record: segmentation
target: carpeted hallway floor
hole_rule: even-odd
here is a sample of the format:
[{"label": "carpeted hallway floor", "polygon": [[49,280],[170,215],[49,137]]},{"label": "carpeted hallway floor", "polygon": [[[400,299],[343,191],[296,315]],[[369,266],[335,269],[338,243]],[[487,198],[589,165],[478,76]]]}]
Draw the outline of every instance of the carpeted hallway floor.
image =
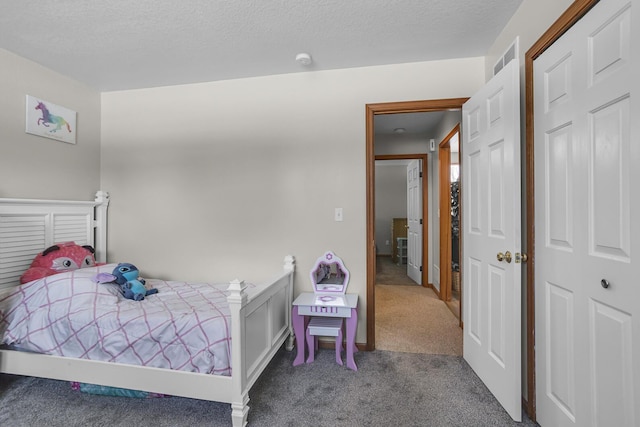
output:
[{"label": "carpeted hallway floor", "polygon": [[377,260],[375,311],[376,309],[375,323],[376,349],[403,352],[429,354],[462,355],[462,330],[457,319],[443,301],[437,298],[433,290],[416,284],[406,274],[406,266],[396,266],[389,257],[380,256]]},{"label": "carpeted hallway floor", "polygon": [[407,265],[405,264],[399,265],[392,261],[391,256],[378,256],[376,259],[376,285],[398,285],[421,286],[408,277],[407,272]]}]

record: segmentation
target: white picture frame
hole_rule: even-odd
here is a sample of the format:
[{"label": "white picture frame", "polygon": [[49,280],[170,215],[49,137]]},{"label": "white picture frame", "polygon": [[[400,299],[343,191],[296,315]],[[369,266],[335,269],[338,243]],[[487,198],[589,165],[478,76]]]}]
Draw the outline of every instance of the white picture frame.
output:
[{"label": "white picture frame", "polygon": [[48,101],[46,101],[26,94],[26,133],[56,140],[72,144],[76,144],[76,112]]}]

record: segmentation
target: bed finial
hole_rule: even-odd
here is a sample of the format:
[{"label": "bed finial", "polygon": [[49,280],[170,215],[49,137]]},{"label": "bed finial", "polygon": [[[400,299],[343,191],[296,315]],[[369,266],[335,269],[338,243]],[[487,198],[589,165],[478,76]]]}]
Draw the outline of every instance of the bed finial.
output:
[{"label": "bed finial", "polygon": [[96,192],[95,200],[99,205],[104,204],[108,205],[110,198],[109,193],[105,191],[100,190]]},{"label": "bed finial", "polygon": [[96,192],[95,201],[96,204],[95,209],[95,234],[94,236],[95,242],[94,246],[96,251],[95,256],[96,261],[102,263],[107,263],[107,211],[110,199],[109,193],[101,190]]},{"label": "bed finial", "polygon": [[295,269],[295,260],[294,256],[290,255],[286,255],[284,259],[284,270],[287,271],[294,271]]},{"label": "bed finial", "polygon": [[247,300],[247,295],[245,291],[247,287],[246,283],[243,280],[235,279],[230,282],[228,289],[230,295],[226,298],[230,304],[242,304]]}]

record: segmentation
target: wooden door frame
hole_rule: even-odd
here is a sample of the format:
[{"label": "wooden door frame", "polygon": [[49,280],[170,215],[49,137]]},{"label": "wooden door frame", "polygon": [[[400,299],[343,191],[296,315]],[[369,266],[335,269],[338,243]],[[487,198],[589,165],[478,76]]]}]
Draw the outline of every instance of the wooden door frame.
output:
[{"label": "wooden door frame", "polygon": [[[418,153],[416,154],[402,154],[376,155],[374,160],[421,160],[422,162],[421,168],[422,172],[421,180],[422,192],[422,218],[425,219],[428,212],[428,183],[428,153]],[[428,223],[423,219],[422,228],[422,265],[423,267],[421,277],[422,286],[429,287],[428,278],[428,270],[424,267],[428,258]]]},{"label": "wooden door frame", "polygon": [[527,375],[527,400],[525,404],[528,415],[532,421],[536,421],[535,380],[535,224],[535,192],[534,181],[535,177],[534,162],[534,95],[533,70],[534,60],[540,56],[593,7],[597,4],[599,0],[575,0],[569,7],[530,48],[525,55],[525,123],[526,189],[526,252],[529,257],[526,270],[526,290],[527,300],[526,319],[527,325],[526,329]]},{"label": "wooden door frame", "polygon": [[439,200],[440,218],[439,223],[440,237],[439,246],[440,250],[439,254],[440,264],[439,262],[440,274],[439,282],[440,284],[440,298],[444,301],[450,301],[452,292],[452,259],[451,246],[452,248],[451,217],[450,175],[451,167],[450,141],[454,135],[460,131],[460,124],[457,124],[439,144],[438,162],[439,168]]},{"label": "wooden door frame", "polygon": [[[365,105],[366,133],[366,240],[366,250],[367,254],[366,279],[367,292],[366,307],[366,330],[367,337],[366,350],[370,351],[375,350],[375,276],[376,272],[375,231],[375,162],[374,129],[374,119],[375,115],[426,112],[432,112],[453,109],[461,109],[468,98],[453,98],[447,99],[369,104]],[[423,283],[428,270],[428,266],[426,258],[428,252],[423,250]],[[423,244],[428,241],[428,236],[423,231]],[[425,205],[428,200],[423,200],[423,207],[427,213]],[[425,223],[423,228],[427,228]]]},{"label": "wooden door frame", "polygon": [[450,148],[448,140],[443,140],[438,147],[438,169],[439,181],[438,185],[439,203],[439,229],[440,233],[439,246],[439,296],[442,301],[450,301],[451,297],[451,262],[452,258],[451,253],[451,216],[446,214],[451,210],[449,191],[445,191],[450,178]]}]

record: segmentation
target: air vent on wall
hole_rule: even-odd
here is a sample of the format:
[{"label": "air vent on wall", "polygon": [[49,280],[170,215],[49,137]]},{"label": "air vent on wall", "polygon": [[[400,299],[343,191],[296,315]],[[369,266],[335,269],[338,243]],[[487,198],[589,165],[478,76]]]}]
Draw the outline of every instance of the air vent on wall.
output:
[{"label": "air vent on wall", "polygon": [[507,50],[499,59],[494,66],[493,69],[494,76],[505,66],[513,59],[519,55],[519,37],[517,37]]}]

